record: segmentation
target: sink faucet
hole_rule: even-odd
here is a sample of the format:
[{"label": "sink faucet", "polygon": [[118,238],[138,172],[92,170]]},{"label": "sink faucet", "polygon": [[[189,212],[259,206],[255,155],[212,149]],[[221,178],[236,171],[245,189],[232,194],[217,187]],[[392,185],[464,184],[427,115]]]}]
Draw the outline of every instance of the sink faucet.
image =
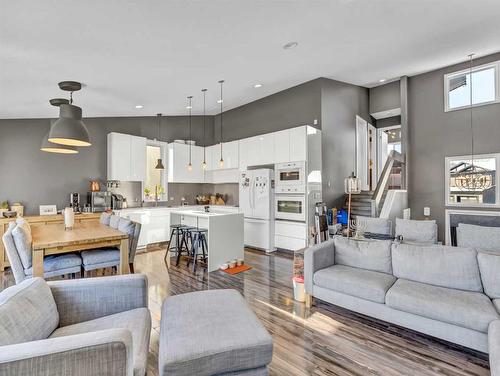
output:
[{"label": "sink faucet", "polygon": [[205,207],[204,205],[204,210],[207,214],[208,213],[210,208],[207,204]]}]

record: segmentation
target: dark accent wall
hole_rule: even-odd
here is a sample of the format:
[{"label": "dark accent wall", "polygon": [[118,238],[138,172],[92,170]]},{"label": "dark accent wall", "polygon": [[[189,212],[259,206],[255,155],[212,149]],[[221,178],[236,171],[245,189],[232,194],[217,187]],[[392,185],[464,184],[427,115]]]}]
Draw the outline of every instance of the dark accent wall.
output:
[{"label": "dark accent wall", "polygon": [[388,118],[380,119],[376,120],[372,118],[373,119],[372,124],[377,128],[381,128],[398,125],[401,125],[401,116],[397,115],[399,116],[393,116]]},{"label": "dark accent wall", "polygon": [[[409,168],[409,203],[412,210],[412,216],[418,218],[423,216],[423,208],[429,205],[433,219],[437,219],[439,226],[439,234],[440,240],[444,241],[445,227],[445,169],[444,165],[445,157],[470,154],[469,109],[444,112],[444,99],[443,86],[444,74],[467,68],[467,63],[462,63],[409,78],[408,102],[409,114],[409,150],[411,161]],[[500,103],[474,107],[473,114],[475,145],[475,152],[479,154],[500,152]],[[500,53],[475,60],[475,66],[500,59]]]},{"label": "dark accent wall", "polygon": [[369,107],[370,114],[379,112],[384,111],[395,109],[400,107],[400,84],[399,80],[392,82],[369,89],[370,102]]},{"label": "dark accent wall", "polygon": [[[0,201],[7,200],[11,203],[19,201],[25,205],[25,214],[38,214],[39,204],[56,204],[59,210],[69,203],[69,193],[76,192],[85,195],[89,187],[88,180],[106,181],[107,137],[108,132],[118,132],[141,136],[151,139],[158,137],[157,119],[153,117],[124,117],[122,118],[90,118],[84,119],[91,137],[92,147],[79,149],[79,155],[66,155],[47,153],[39,150],[43,137],[47,134],[49,127],[49,119],[0,120]],[[160,140],[169,141],[176,139],[188,139],[190,133],[186,116],[162,117]],[[203,118],[196,116],[192,122],[192,137],[199,145],[203,145]],[[206,128],[206,144],[213,144],[213,117],[208,117]]]}]

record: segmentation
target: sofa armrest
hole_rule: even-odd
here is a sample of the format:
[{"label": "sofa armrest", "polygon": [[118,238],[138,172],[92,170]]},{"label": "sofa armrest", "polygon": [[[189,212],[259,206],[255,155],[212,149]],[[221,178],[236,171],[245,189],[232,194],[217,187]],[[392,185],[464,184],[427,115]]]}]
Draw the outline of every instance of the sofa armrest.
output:
[{"label": "sofa armrest", "polygon": [[491,376],[500,376],[500,320],[496,320],[489,323],[488,334],[489,357]]},{"label": "sofa armrest", "polygon": [[105,316],[134,309],[148,306],[148,285],[146,276],[143,274],[132,274],[107,277],[90,278],[48,282],[55,300],[59,314],[59,326],[65,326],[94,319]]},{"label": "sofa armrest", "polygon": [[334,265],[334,248],[334,240],[329,240],[311,247],[306,250],[304,254],[304,273],[305,289],[308,294],[312,294],[313,286],[313,277],[315,272],[321,269]]},{"label": "sofa armrest", "polygon": [[68,375],[77,376],[92,375],[133,376],[133,350],[131,333],[125,329],[110,329],[100,331],[9,345],[1,347],[0,356],[0,375],[32,376],[43,375]]}]

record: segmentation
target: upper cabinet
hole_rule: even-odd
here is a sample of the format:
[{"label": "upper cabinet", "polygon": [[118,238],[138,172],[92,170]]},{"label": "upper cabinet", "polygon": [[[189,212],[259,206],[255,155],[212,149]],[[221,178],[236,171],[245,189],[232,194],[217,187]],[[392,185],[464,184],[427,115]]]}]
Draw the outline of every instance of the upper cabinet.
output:
[{"label": "upper cabinet", "polygon": [[[222,157],[224,162],[222,167],[220,164],[221,150],[220,143],[207,148],[207,170],[236,169],[239,167],[239,145],[238,141],[230,141],[222,144]],[[210,162],[208,162],[209,158]]]},{"label": "upper cabinet", "polygon": [[307,160],[307,132],[308,126],[303,126],[289,129],[290,151],[289,161],[293,162],[296,161],[303,161]]},{"label": "upper cabinet", "polygon": [[144,181],[146,178],[146,138],[113,132],[108,134],[107,139],[107,180],[133,181]]},{"label": "upper cabinet", "polygon": [[240,152],[239,168],[243,170],[250,166],[254,166],[270,164],[274,164],[274,133],[266,134],[239,140],[239,148]]},{"label": "upper cabinet", "polygon": [[282,163],[290,161],[290,131],[288,128],[287,130],[279,131],[274,133],[274,163]]},{"label": "upper cabinet", "polygon": [[[190,146],[185,144],[175,143],[170,143],[168,146],[168,166],[167,170],[168,176],[168,182],[173,183],[204,183],[204,171],[202,167],[203,157],[203,147],[197,146]],[[188,168],[190,157],[191,152],[191,161],[192,169]]]}]

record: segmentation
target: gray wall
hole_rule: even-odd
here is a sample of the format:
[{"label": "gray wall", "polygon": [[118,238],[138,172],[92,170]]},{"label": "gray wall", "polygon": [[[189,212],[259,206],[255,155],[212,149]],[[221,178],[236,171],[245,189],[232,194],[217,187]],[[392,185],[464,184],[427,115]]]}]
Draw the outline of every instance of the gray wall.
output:
[{"label": "gray wall", "polygon": [[369,89],[370,102],[369,107],[370,114],[382,111],[392,110],[400,107],[400,84],[399,80],[393,82],[382,85]]},{"label": "gray wall", "polygon": [[[438,219],[440,240],[444,241],[445,223],[444,219],[445,211],[445,175],[444,160],[446,156],[467,155],[470,151],[469,110],[461,110],[444,113],[443,74],[467,68],[467,64],[463,63],[409,78],[409,125],[410,139],[409,150],[411,161],[409,168],[410,185],[409,190],[409,203],[412,210],[412,216],[419,218],[423,216],[423,207],[427,206],[431,208],[432,217]],[[492,104],[474,108],[473,113],[474,125],[475,153],[489,153],[500,152],[500,104]],[[496,54],[474,61],[478,65],[500,59],[500,54]]]},{"label": "gray wall", "polygon": [[375,120],[377,119],[372,118],[372,124],[377,128],[381,128],[398,125],[401,125],[401,116],[397,115],[399,116],[394,116],[382,119]]},{"label": "gray wall", "polygon": [[[75,155],[62,155],[43,152],[39,150],[42,139],[49,130],[49,119],[0,120],[0,149],[1,153],[0,166],[0,201],[6,200],[10,202],[21,201],[25,206],[25,214],[38,214],[39,204],[56,204],[59,209],[67,205],[69,193],[76,192],[85,195],[89,187],[88,180],[106,181],[106,167],[107,133],[118,132],[142,136],[152,139],[157,137],[157,119],[153,117],[125,117],[123,118],[90,118],[84,119],[91,136],[92,146],[88,148],[80,148],[80,153]],[[189,135],[186,117],[164,117],[162,120],[160,140],[171,141],[175,139],[187,139]],[[193,138],[198,144],[203,145],[203,117],[193,117],[192,130]],[[213,143],[213,117],[208,117],[206,129],[207,144]]]}]

